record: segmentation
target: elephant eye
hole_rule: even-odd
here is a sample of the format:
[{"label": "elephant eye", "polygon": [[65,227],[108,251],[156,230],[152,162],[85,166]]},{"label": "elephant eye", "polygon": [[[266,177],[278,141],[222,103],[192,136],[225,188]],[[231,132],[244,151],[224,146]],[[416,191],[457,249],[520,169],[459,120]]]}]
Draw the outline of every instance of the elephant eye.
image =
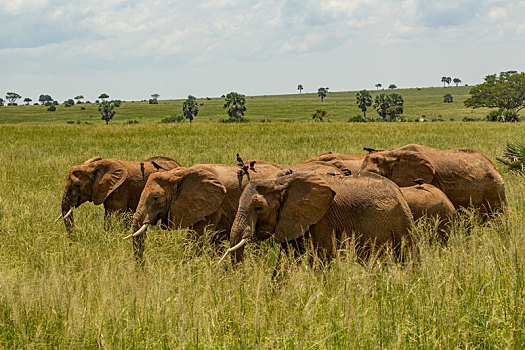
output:
[{"label": "elephant eye", "polygon": [[256,211],[261,211],[263,209],[262,206],[257,206],[253,209]]}]

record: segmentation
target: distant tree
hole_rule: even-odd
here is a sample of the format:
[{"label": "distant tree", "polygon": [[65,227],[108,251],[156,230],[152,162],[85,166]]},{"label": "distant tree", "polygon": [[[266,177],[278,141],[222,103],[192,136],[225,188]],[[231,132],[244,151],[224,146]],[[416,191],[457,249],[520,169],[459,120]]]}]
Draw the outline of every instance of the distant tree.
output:
[{"label": "distant tree", "polygon": [[155,93],[151,94],[151,97],[156,100],[158,100],[158,99],[160,95],[158,93]]},{"label": "distant tree", "polygon": [[456,87],[458,87],[459,83],[463,82],[461,81],[462,80],[456,77],[453,79],[453,81],[456,85]]},{"label": "distant tree", "polygon": [[190,121],[190,124],[193,120],[195,116],[196,117],[199,111],[197,102],[195,97],[191,95],[188,95],[188,97],[184,103],[182,108],[184,117]]},{"label": "distant tree", "polygon": [[452,78],[450,77],[446,77],[446,82],[448,87],[452,81]]},{"label": "distant tree", "polygon": [[363,111],[363,115],[366,120],[366,115],[367,107],[371,106],[372,104],[372,97],[370,93],[366,90],[361,90],[363,91],[358,92],[356,96],[356,102],[359,108]]},{"label": "distant tree", "polygon": [[325,97],[327,96],[328,92],[328,88],[322,87],[321,86],[318,90],[318,96],[321,97],[321,101],[323,102]]},{"label": "distant tree", "polygon": [[23,97],[14,92],[7,92],[6,97],[7,102],[8,100],[8,105],[16,105],[16,101],[21,98]]},{"label": "distant tree", "polygon": [[46,105],[44,104],[49,103],[53,102],[53,98],[49,95],[45,94],[41,94],[39,97],[39,103],[40,101],[42,105]]},{"label": "distant tree", "polygon": [[297,87],[297,88],[300,92],[301,93],[303,89],[304,89],[302,84],[299,84]]},{"label": "distant tree", "polygon": [[53,112],[56,111],[56,105],[52,103],[51,102],[48,106],[47,104],[48,109],[47,107],[47,111]]},{"label": "distant tree", "polygon": [[388,89],[392,90],[397,88],[396,84],[390,84],[388,88]]},{"label": "distant tree", "polygon": [[403,98],[400,94],[394,93],[393,93],[389,95],[390,105],[388,109],[387,110],[387,114],[389,117],[389,121],[392,121],[397,120],[404,110],[403,108],[404,102]]},{"label": "distant tree", "polygon": [[377,95],[374,102],[373,107],[381,118],[381,119],[386,120],[387,112],[388,107],[389,109],[389,99],[388,99],[386,94],[382,93],[382,94]]},{"label": "distant tree", "polygon": [[376,89],[379,90],[382,86],[382,84],[380,83],[376,83],[378,84],[375,84]]},{"label": "distant tree", "polygon": [[403,107],[404,101],[402,95],[395,93],[387,95],[383,94],[376,96],[373,107],[382,119],[382,120],[386,120],[391,121],[397,120],[399,116],[403,113]]},{"label": "distant tree", "polygon": [[324,117],[326,116],[327,112],[325,110],[317,109],[317,111],[312,115],[312,119],[316,122],[322,122]]},{"label": "distant tree", "polygon": [[447,77],[446,76],[442,76],[441,79],[442,84],[443,82],[443,86],[444,88],[447,81]]},{"label": "distant tree", "polygon": [[444,95],[444,103],[452,103],[453,101],[453,96],[449,93],[448,93]]},{"label": "distant tree", "polygon": [[115,113],[114,108],[114,102],[112,101],[102,101],[98,106],[98,110],[102,117],[100,118],[106,122],[106,125],[108,125],[110,120],[114,117]]},{"label": "distant tree", "polygon": [[98,98],[102,100],[103,101],[104,101],[109,98],[109,95],[105,93],[102,93]]},{"label": "distant tree", "polygon": [[525,72],[518,73],[517,71],[507,71],[501,72],[498,77],[496,74],[485,76],[485,82],[476,86],[471,88],[469,92],[470,96],[464,103],[466,107],[477,108],[483,107],[494,108],[504,111],[515,111],[516,113],[525,108]]},{"label": "distant tree", "polygon": [[226,95],[225,99],[225,103],[223,107],[228,109],[227,112],[230,118],[240,121],[244,115],[245,111],[247,110],[245,106],[245,95],[235,92],[231,92]]},{"label": "distant tree", "polygon": [[151,96],[152,97],[149,101],[149,104],[158,104],[158,99],[160,95],[158,93],[155,93],[151,94]]},{"label": "distant tree", "polygon": [[32,102],[32,99],[28,97],[27,96],[24,100],[24,101],[26,104],[27,105],[31,104],[29,103]]},{"label": "distant tree", "polygon": [[84,96],[82,95],[78,95],[75,97],[73,98],[77,101],[77,105],[78,104],[82,103],[82,101],[84,98]]},{"label": "distant tree", "polygon": [[0,106],[4,106],[4,101],[1,97],[0,100]]},{"label": "distant tree", "polygon": [[66,107],[70,107],[74,105],[75,104],[73,99],[69,99],[65,101],[64,102],[64,106]]}]

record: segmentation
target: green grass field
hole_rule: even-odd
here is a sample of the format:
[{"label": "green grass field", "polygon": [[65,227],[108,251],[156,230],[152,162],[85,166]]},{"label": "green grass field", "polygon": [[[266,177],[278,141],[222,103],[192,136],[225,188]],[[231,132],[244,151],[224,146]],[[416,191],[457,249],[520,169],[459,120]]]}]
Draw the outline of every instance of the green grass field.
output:
[{"label": "green grass field", "polygon": [[[419,226],[415,232],[420,238],[421,260],[415,267],[393,263],[387,258],[362,266],[351,252],[342,255],[328,267],[291,266],[283,281],[274,284],[270,278],[277,251],[270,241],[261,247],[248,246],[245,264],[234,269],[227,264],[215,266],[220,256],[210,244],[193,241],[184,230],[168,232],[154,228],[148,231],[145,270],[136,267],[130,242],[121,240],[128,232],[122,219],[115,219],[110,229],[104,231],[103,208],[86,203],[75,212],[76,231],[69,236],[61,223],[52,223],[60,212],[60,202],[67,168],[94,156],[138,160],[157,155],[169,156],[187,166],[197,163],[235,163],[235,152],[247,159],[261,159],[282,163],[294,163],[328,150],[353,154],[361,154],[363,146],[388,148],[409,143],[420,143],[441,148],[474,147],[493,159],[502,153],[506,140],[523,140],[525,124],[481,123],[260,123],[234,124],[206,123],[117,125],[125,113],[117,114],[114,125],[64,125],[64,120],[77,118],[59,113],[6,114],[4,106],[0,110],[2,122],[51,122],[59,125],[0,125],[0,300],[0,348],[133,348],[338,349],[523,348],[525,341],[525,182],[523,176],[503,172],[511,210],[508,215],[481,226],[467,216],[456,225],[447,246],[428,243],[433,229]],[[306,119],[319,102],[312,96],[295,96],[288,112],[278,111],[271,115],[271,107],[248,105],[250,118],[286,118],[300,110],[294,117]],[[354,108],[350,93],[330,94],[325,105],[345,121],[347,105]],[[153,107],[142,104],[145,120],[156,121],[178,101]],[[206,118],[213,120],[221,116],[219,99],[204,104],[202,120],[208,103],[216,107]],[[434,105],[433,113],[449,116],[447,111]],[[427,101],[421,98],[418,114]],[[274,103],[282,97],[266,97]],[[158,108],[158,114],[147,114]]]},{"label": "green grass field", "polygon": [[[318,109],[326,110],[331,121],[347,121],[349,117],[362,114],[356,104],[356,92],[330,92],[323,103],[316,94],[299,94],[275,96],[246,96],[246,103],[247,109],[246,116],[250,121],[257,122],[262,120],[277,121],[305,121],[310,120],[313,113]],[[404,116],[408,119],[417,119],[424,115],[428,121],[440,118],[448,121],[452,118],[456,121],[461,121],[464,117],[477,118],[484,118],[489,110],[484,108],[473,110],[465,107],[463,101],[468,97],[469,87],[453,87],[441,88],[435,87],[416,89],[399,89],[394,91],[404,96],[405,106]],[[104,124],[95,104],[83,104],[70,107],[58,106],[56,112],[48,112],[45,106],[26,106],[0,107],[0,124],[21,123],[25,124],[64,123],[68,121],[96,124]],[[130,121],[136,121],[140,123],[157,122],[169,116],[182,114],[182,108],[183,100],[161,100],[158,105],[150,105],[146,102],[139,101],[131,102],[125,102],[116,110],[116,114],[111,123],[126,123]],[[225,98],[198,98],[199,114],[194,121],[217,121],[228,116],[223,108]],[[443,95],[447,93],[451,93],[454,98],[454,103],[443,103]],[[367,115],[377,117],[377,114],[371,107]],[[382,91],[371,91],[374,96],[379,93],[391,93],[383,89]],[[87,109],[81,111],[82,106]]]}]

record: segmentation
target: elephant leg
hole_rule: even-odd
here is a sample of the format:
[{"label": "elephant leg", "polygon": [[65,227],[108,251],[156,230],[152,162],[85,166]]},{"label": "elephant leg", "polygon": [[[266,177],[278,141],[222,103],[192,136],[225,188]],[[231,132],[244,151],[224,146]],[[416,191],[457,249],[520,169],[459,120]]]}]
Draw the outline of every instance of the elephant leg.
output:
[{"label": "elephant leg", "polygon": [[279,272],[281,268],[282,261],[283,255],[288,255],[292,250],[293,252],[295,261],[299,264],[301,263],[301,258],[306,251],[304,235],[296,239],[281,243],[279,251],[279,256],[278,254],[276,265],[272,274],[272,279],[275,280],[279,276]]}]

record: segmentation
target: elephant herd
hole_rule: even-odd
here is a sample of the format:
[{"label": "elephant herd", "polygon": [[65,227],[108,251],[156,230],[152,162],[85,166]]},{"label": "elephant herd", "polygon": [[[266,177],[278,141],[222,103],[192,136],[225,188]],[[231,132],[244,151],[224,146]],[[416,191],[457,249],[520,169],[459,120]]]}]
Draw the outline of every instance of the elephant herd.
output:
[{"label": "elephant herd", "polygon": [[415,220],[427,216],[440,220],[439,232],[445,237],[448,224],[458,208],[473,208],[485,218],[508,207],[503,179],[490,160],[478,151],[467,148],[443,150],[421,145],[410,144],[399,148],[377,150],[365,148],[368,153],[360,155],[349,155],[326,152],[295,165],[283,165],[257,160],[245,162],[237,155],[238,164],[197,164],[187,168],[172,159],[164,157],[153,157],[140,162],[95,158],[70,168],[67,174],[62,202],[62,213],[57,220],[62,218],[68,231],[73,229],[73,210],[85,202],[92,202],[96,205],[104,204],[105,215],[133,212],[132,233],[124,238],[132,238],[135,258],[142,263],[147,228],[160,222],[169,229],[190,228],[202,236],[208,227],[215,232],[214,241],[229,239],[230,247],[222,258],[231,253],[233,262],[242,261],[244,246],[250,240],[260,241],[273,237],[281,246],[281,253],[292,249],[296,256],[303,254],[307,245],[313,246],[321,259],[330,260],[345,241],[353,238],[359,255],[366,255],[374,249],[390,248],[404,257],[417,256],[417,246],[411,232]]}]

